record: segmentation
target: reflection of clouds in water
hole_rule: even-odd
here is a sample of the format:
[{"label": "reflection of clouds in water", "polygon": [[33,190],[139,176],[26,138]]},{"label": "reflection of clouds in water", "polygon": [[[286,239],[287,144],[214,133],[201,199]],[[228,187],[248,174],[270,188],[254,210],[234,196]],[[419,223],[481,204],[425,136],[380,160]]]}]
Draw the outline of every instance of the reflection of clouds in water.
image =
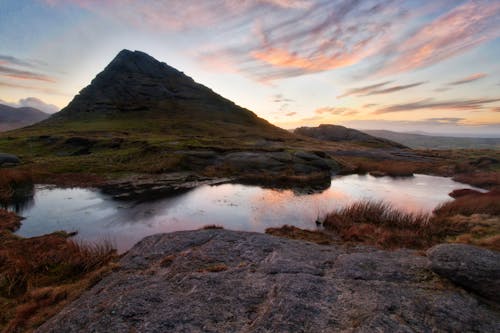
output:
[{"label": "reflection of clouds in water", "polygon": [[351,175],[333,178],[330,188],[320,193],[298,195],[292,191],[264,189],[258,187],[233,184],[226,184],[218,186],[204,186],[178,196],[150,202],[136,204],[117,202],[92,190],[84,189],[65,189],[41,190],[35,194],[35,205],[26,210],[26,218],[18,234],[24,236],[34,236],[58,230],[79,230],[79,239],[97,241],[107,238],[115,239],[119,251],[125,250],[145,236],[157,233],[197,229],[209,224],[218,224],[227,229],[242,230],[263,232],[267,227],[278,227],[284,224],[290,224],[305,228],[315,228],[314,220],[335,209],[363,199],[387,201],[396,207],[409,211],[431,211],[436,205],[450,199],[447,194],[453,189],[470,187],[445,178],[419,175],[413,178],[377,178],[370,176]]}]

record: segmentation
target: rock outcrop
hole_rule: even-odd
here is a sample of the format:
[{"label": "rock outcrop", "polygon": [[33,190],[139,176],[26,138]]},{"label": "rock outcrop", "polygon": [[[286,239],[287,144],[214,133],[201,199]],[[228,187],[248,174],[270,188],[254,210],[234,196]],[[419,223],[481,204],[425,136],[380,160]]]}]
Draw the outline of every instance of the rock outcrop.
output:
[{"label": "rock outcrop", "polygon": [[120,260],[120,267],[38,329],[39,332],[432,332],[498,332],[500,328],[500,313],[471,294],[443,279],[429,269],[427,258],[408,250],[382,251],[366,247],[324,246],[261,234],[219,230],[201,230],[149,236],[136,245]]},{"label": "rock outcrop", "polygon": [[493,251],[465,244],[440,244],[430,249],[427,254],[431,262],[430,268],[435,272],[440,275],[467,289],[475,292],[500,304],[500,253]]},{"label": "rock outcrop", "polygon": [[15,165],[20,163],[20,161],[18,157],[12,154],[0,153],[0,166],[5,165]]}]

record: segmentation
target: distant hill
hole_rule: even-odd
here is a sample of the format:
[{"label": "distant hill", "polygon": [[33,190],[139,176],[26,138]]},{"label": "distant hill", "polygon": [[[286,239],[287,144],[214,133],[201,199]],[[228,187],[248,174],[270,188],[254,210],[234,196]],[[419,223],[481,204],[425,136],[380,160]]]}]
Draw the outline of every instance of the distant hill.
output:
[{"label": "distant hill", "polygon": [[5,131],[23,127],[30,125],[43,120],[49,117],[49,114],[43,112],[37,109],[29,107],[23,107],[17,108],[2,104],[0,104],[0,131]]},{"label": "distant hill", "polygon": [[294,133],[297,134],[325,141],[348,141],[375,147],[407,148],[403,144],[397,143],[393,141],[386,139],[375,137],[357,130],[338,125],[322,124],[317,127],[301,127],[294,130]]},{"label": "distant hill", "polygon": [[414,149],[500,149],[500,138],[483,138],[461,137],[457,137],[435,136],[419,134],[395,132],[384,130],[364,130],[365,133],[373,136],[390,140],[397,142]]}]

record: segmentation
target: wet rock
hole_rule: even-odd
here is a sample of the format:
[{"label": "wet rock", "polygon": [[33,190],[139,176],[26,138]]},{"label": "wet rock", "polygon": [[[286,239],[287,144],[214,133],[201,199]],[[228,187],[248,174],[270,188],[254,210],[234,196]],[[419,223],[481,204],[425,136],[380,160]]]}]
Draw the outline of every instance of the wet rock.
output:
[{"label": "wet rock", "polygon": [[430,267],[433,271],[442,276],[467,289],[477,293],[496,302],[500,302],[500,253],[470,245],[462,244],[440,244],[428,250],[427,255],[431,262]]},{"label": "wet rock", "polygon": [[215,185],[230,181],[228,178],[205,178],[194,174],[183,172],[171,173],[159,175],[136,175],[107,183],[100,188],[103,193],[112,196],[114,200],[131,201],[141,201],[158,199],[186,192],[202,185]]},{"label": "wet rock", "polygon": [[492,332],[500,330],[500,313],[427,269],[429,260],[410,250],[382,251],[367,247],[324,246],[261,234],[220,230],[200,230],[150,236],[138,243],[122,258],[119,269],[105,278],[38,329],[38,332],[309,332]]},{"label": "wet rock", "polygon": [[11,154],[1,153],[0,154],[0,166],[7,165],[16,165],[21,163],[20,159],[16,156]]}]

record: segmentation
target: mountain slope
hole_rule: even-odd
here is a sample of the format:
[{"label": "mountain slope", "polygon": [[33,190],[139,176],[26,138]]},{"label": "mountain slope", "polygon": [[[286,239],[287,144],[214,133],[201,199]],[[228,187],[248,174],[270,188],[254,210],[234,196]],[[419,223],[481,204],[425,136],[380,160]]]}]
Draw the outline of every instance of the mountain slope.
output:
[{"label": "mountain slope", "polygon": [[29,107],[23,107],[17,108],[2,104],[0,104],[0,131],[5,131],[23,127],[30,125],[43,120],[49,117],[49,114],[43,112],[37,109]]},{"label": "mountain slope", "polygon": [[364,132],[377,137],[395,141],[414,149],[500,149],[500,138],[483,138],[461,137],[456,137],[436,136],[419,134],[396,132],[384,130],[365,130]]},{"label": "mountain slope", "polygon": [[294,130],[294,133],[297,134],[325,141],[348,141],[371,146],[393,148],[407,148],[401,144],[385,139],[378,138],[367,134],[357,130],[338,125],[322,124],[317,127],[301,127]]}]

